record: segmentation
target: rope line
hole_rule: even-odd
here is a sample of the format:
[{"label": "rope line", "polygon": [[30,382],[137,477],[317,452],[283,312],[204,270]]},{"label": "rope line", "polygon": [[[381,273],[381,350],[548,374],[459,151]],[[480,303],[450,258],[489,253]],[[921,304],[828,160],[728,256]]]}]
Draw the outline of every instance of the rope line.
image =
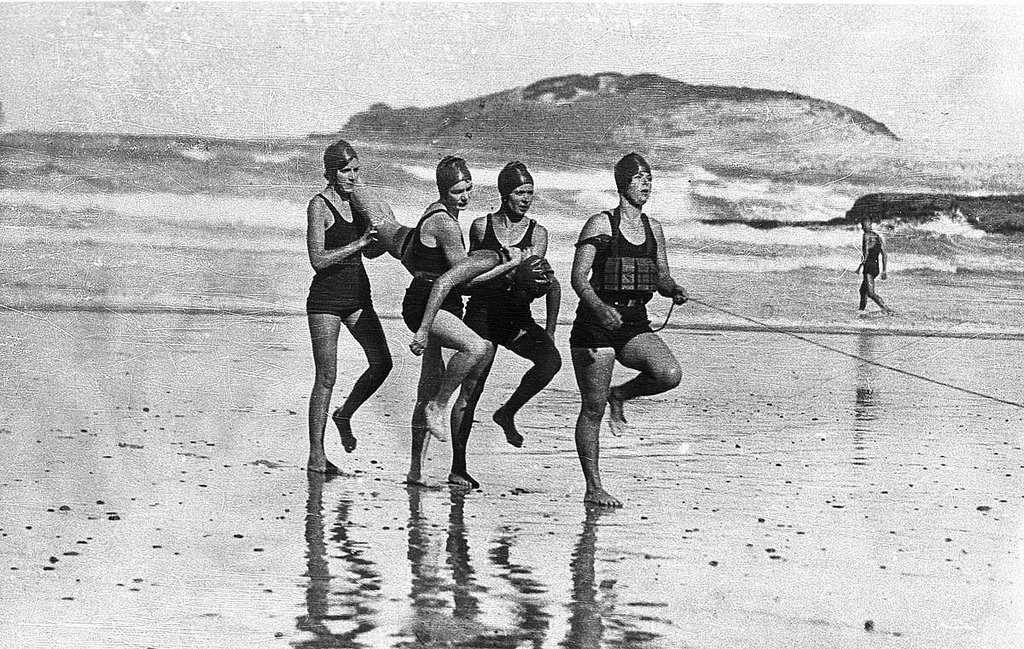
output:
[{"label": "rope line", "polygon": [[670,304],[670,306],[664,321],[660,326],[656,328],[652,328],[652,332],[658,332],[665,328],[668,323],[675,305],[674,299]]},{"label": "rope line", "polygon": [[[815,341],[796,333],[777,328],[758,320],[709,303],[691,296],[688,300],[705,307],[752,323],[775,333],[784,334],[815,346],[867,364],[891,371],[906,376],[981,398],[1007,405],[1024,409],[1024,403],[1004,399],[957,385],[941,381],[896,367],[865,358],[829,345]],[[666,316],[666,325],[669,320]],[[672,312],[670,307],[669,316]]]}]

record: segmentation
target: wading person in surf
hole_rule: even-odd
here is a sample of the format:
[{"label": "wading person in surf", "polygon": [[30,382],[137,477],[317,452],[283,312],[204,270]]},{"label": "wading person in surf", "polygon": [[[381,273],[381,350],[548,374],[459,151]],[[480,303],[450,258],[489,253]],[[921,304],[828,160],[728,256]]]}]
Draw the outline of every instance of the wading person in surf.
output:
[{"label": "wading person in surf", "polygon": [[[490,345],[462,321],[463,307],[462,296],[457,292],[450,292],[445,298],[432,322],[422,353],[421,369],[412,421],[412,454],[407,480],[411,484],[423,484],[422,465],[430,435],[444,441],[448,439],[446,418],[449,400],[456,390],[460,389],[459,402],[464,406],[451,408],[451,430],[460,430],[463,408],[491,353]],[[436,170],[436,182],[440,198],[429,205],[408,238],[402,261],[413,277],[403,299],[402,310],[403,320],[412,332],[419,330],[434,281],[468,256],[458,216],[469,204],[473,186],[471,174],[465,160],[449,155],[440,161]],[[441,349],[455,350],[446,365]]]},{"label": "wading person in surf", "polygon": [[862,260],[858,269],[863,271],[862,281],[860,287],[860,298],[858,310],[862,311],[866,309],[868,297],[875,302],[885,315],[891,315],[895,312],[886,305],[883,299],[877,293],[875,289],[875,279],[880,277],[883,281],[887,279],[887,257],[882,236],[873,230],[873,223],[869,216],[861,219],[862,239]]},{"label": "wading person in surf", "polygon": [[[465,405],[458,400],[453,408],[463,408],[460,427],[452,430],[453,463],[448,482],[476,489],[480,484],[467,472],[466,451],[477,404],[494,361],[497,345],[502,346],[533,363],[507,401],[496,410],[491,418],[502,430],[509,444],[520,448],[524,441],[515,424],[515,416],[528,401],[550,383],[561,367],[561,358],[553,342],[561,297],[558,283],[545,260],[549,235],[544,227],[526,215],[532,204],[534,192],[533,178],[524,163],[516,161],[506,165],[499,173],[497,185],[502,204],[497,211],[475,220],[471,227],[469,256],[444,274],[435,283],[421,323],[410,346],[414,353],[420,353],[425,347],[436,313],[450,291],[461,285],[470,293],[464,323],[491,345],[484,369]],[[529,304],[540,295],[546,295],[546,315],[544,328],[534,321]]]},{"label": "wading person in surf", "polygon": [[[651,330],[646,305],[656,291],[680,305],[687,300],[687,292],[671,277],[662,225],[641,210],[652,192],[652,169],[640,154],[630,153],[615,164],[614,175],[620,203],[614,210],[601,212],[590,217],[579,235],[572,268],[571,283],[580,300],[570,337],[571,355],[582,402],[575,430],[575,441],[586,483],[585,503],[618,508],[622,503],[603,489],[599,469],[599,439],[600,425],[607,407],[612,434],[621,434],[625,428],[624,403],[637,397],[665,392],[677,386],[682,378],[679,363],[661,338]],[[640,373],[622,385],[610,386],[615,361]]]},{"label": "wading person in surf", "polygon": [[324,444],[324,432],[337,371],[337,352],[340,329],[343,324],[363,350],[369,365],[356,381],[349,395],[332,416],[346,452],[352,452],[357,446],[350,422],[356,410],[379,388],[392,369],[392,360],[381,325],[372,303],[369,281],[362,260],[363,256],[379,255],[382,251],[373,252],[377,233],[364,212],[352,205],[351,194],[359,181],[359,159],[349,143],[340,139],[326,148],[323,158],[327,186],[310,200],[307,209],[307,246],[309,259],[315,274],[310,286],[306,306],[315,366],[315,379],[309,403],[309,455],[307,467],[311,471],[335,474],[339,469],[326,459]]}]

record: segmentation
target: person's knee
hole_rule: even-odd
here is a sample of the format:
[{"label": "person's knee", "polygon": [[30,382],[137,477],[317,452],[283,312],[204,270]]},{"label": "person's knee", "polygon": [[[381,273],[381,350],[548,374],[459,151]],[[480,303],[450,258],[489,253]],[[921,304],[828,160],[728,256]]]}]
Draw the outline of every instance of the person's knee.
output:
[{"label": "person's knee", "polygon": [[489,359],[494,350],[493,343],[482,338],[478,337],[476,339],[468,342],[465,346],[464,351],[478,363]]},{"label": "person's knee", "polygon": [[315,382],[316,387],[329,390],[333,389],[336,382],[336,378],[337,374],[335,368],[321,368],[316,371]]},{"label": "person's knee", "polygon": [[561,370],[562,364],[561,356],[554,349],[553,352],[544,356],[537,361],[535,365],[538,371],[547,379],[552,378]]},{"label": "person's knee", "polygon": [[677,387],[681,381],[682,377],[681,369],[678,364],[674,364],[667,365],[657,368],[651,375],[652,378],[662,390],[666,391]]},{"label": "person's knee", "polygon": [[383,376],[387,376],[392,371],[394,364],[392,357],[389,354],[385,355],[380,355],[369,359],[370,368],[376,373]]},{"label": "person's knee", "polygon": [[594,420],[599,420],[603,418],[607,404],[607,400],[584,399],[581,405],[581,409],[580,416],[585,419]]}]

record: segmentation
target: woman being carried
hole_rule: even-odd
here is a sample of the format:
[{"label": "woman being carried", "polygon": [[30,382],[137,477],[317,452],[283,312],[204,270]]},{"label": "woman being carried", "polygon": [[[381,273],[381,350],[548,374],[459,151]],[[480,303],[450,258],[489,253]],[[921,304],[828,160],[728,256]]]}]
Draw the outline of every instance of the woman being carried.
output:
[{"label": "woman being carried", "polygon": [[[446,297],[430,329],[430,336],[423,351],[421,370],[412,422],[412,455],[407,481],[412,484],[423,484],[422,463],[427,447],[428,433],[442,440],[448,440],[445,418],[448,402],[456,389],[461,387],[457,405],[451,412],[451,428],[458,431],[466,400],[471,393],[490,354],[490,345],[462,322],[463,308],[462,298],[457,292]],[[467,256],[462,230],[458,221],[459,212],[468,206],[473,186],[471,175],[465,160],[449,155],[440,161],[435,176],[440,199],[428,206],[404,247],[403,263],[413,276],[402,303],[403,320],[414,333],[420,326],[434,281]],[[446,365],[441,352],[442,348],[456,350]]]},{"label": "woman being carried", "polygon": [[[485,366],[461,416],[461,428],[453,428],[453,460],[450,482],[473,488],[480,486],[467,472],[466,450],[477,405],[499,344],[533,363],[507,401],[493,415],[492,419],[503,431],[508,442],[519,448],[524,442],[515,425],[515,416],[522,407],[551,381],[561,367],[561,359],[553,340],[560,302],[558,283],[544,258],[548,242],[547,230],[533,219],[526,216],[533,200],[534,189],[533,178],[523,162],[508,163],[499,174],[497,182],[502,205],[495,213],[476,219],[470,229],[470,255],[450,269],[435,282],[420,325],[409,347],[417,355],[425,348],[436,314],[451,291],[460,285],[471,293],[464,322],[474,331],[492,344]],[[546,294],[546,326],[542,327],[534,321],[530,306],[531,300]]]}]

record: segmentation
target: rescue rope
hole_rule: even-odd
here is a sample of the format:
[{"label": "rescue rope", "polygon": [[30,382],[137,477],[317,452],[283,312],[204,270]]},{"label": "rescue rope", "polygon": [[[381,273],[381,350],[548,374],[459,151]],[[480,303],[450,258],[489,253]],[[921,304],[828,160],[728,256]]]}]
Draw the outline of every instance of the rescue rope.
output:
[{"label": "rescue rope", "polygon": [[[899,374],[958,391],[967,394],[999,403],[1024,409],[1024,403],[1004,399],[988,394],[953,384],[938,380],[863,357],[808,338],[799,334],[775,327],[761,321],[709,303],[703,300],[690,296],[689,301],[705,307],[751,323],[773,332],[789,336],[801,341],[846,357]],[[666,326],[672,311],[671,306],[664,324],[654,331],[659,331]]]}]

